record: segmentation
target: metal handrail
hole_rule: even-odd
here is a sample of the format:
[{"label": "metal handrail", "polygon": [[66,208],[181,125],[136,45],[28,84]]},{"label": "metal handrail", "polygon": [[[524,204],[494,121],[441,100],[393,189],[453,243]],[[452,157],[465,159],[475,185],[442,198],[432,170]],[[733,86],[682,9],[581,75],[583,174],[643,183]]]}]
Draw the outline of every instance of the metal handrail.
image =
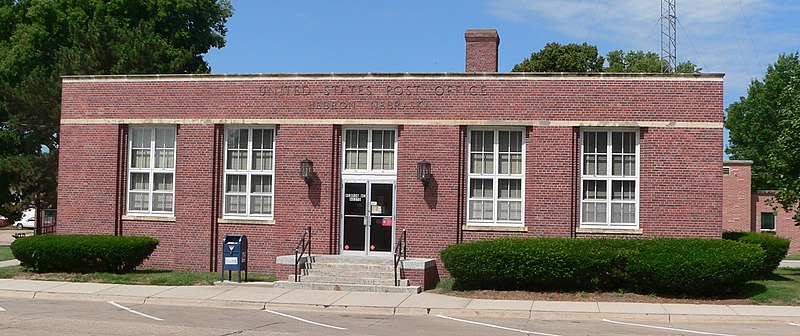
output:
[{"label": "metal handrail", "polygon": [[407,252],[406,229],[403,229],[400,238],[395,246],[394,255],[394,266],[395,286],[400,286],[400,280],[398,277],[398,266],[402,255],[402,259],[407,259]]},{"label": "metal handrail", "polygon": [[303,234],[295,249],[295,282],[299,282],[299,265],[301,257],[308,251],[308,262],[311,262],[311,226],[308,226],[303,232]]}]

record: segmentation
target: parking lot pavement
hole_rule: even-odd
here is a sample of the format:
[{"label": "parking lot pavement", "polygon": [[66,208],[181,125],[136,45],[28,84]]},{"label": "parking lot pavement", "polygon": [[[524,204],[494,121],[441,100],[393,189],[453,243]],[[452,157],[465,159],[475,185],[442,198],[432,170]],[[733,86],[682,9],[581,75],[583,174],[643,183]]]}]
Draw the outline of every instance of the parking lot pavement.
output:
[{"label": "parking lot pavement", "polygon": [[0,231],[0,246],[8,246],[16,239],[12,236],[17,233],[26,233],[32,235],[34,230],[30,229],[20,229],[22,230],[14,229],[4,229]]}]

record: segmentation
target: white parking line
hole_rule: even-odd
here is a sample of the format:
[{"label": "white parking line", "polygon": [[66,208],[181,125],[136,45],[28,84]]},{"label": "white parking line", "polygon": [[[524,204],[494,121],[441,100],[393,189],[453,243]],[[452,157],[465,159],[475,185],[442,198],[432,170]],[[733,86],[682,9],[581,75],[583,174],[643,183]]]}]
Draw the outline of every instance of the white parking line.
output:
[{"label": "white parking line", "polygon": [[6,310],[4,308],[0,307],[0,312],[5,312]]},{"label": "white parking line", "polygon": [[466,320],[451,317],[440,315],[436,315],[437,317],[445,319],[472,324],[495,328],[510,331],[528,334],[546,336],[559,336],[554,334],[542,333],[518,329],[511,328],[507,327],[485,323]]},{"label": "white parking line", "polygon": [[656,329],[673,331],[689,333],[705,335],[724,336],[735,336],[735,335],[715,333],[689,330],[673,328],[656,326],[640,324],[621,322],[609,320],[604,318],[602,321],[605,322],[624,325]]},{"label": "white parking line", "polygon": [[796,326],[800,327],[800,324],[794,323],[789,323],[789,325]]},{"label": "white parking line", "polygon": [[159,318],[139,312],[129,308],[121,305],[113,301],[108,301],[108,303],[113,305],[117,307],[132,313],[148,318],[158,321],[163,321],[163,319]]},{"label": "white parking line", "polygon": [[285,317],[299,321],[307,323],[314,325],[330,328],[338,330],[347,330],[346,328],[329,325],[311,321],[298,317],[278,312],[266,309],[263,310],[266,312]]}]

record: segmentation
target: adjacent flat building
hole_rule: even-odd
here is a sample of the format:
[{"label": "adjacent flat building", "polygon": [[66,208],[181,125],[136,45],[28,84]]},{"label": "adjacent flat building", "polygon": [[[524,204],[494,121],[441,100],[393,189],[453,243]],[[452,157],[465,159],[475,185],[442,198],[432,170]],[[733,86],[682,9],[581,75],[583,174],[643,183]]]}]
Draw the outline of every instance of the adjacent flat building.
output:
[{"label": "adjacent flat building", "polygon": [[493,30],[467,30],[465,73],[414,73],[68,76],[63,78],[60,161],[58,194],[59,214],[58,233],[146,235],[162,241],[146,267],[204,271],[221,269],[221,242],[226,233],[247,235],[250,271],[289,274],[292,267],[275,262],[279,256],[292,254],[306,227],[311,227],[314,254],[390,257],[403,231],[406,235],[409,257],[434,259],[432,274],[445,274],[437,253],[450,244],[499,237],[720,237],[723,227],[723,74],[505,73],[497,72],[498,34]]}]

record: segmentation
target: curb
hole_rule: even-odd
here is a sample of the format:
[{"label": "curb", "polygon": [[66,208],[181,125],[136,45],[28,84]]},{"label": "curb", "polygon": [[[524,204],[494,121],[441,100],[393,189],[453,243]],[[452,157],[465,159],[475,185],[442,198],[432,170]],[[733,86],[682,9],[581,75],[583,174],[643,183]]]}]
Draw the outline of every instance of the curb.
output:
[{"label": "curb", "polygon": [[41,291],[34,292],[9,290],[0,290],[0,297],[6,298],[103,302],[114,301],[120,303],[202,307],[228,309],[261,310],[265,309],[313,312],[341,313],[388,316],[435,316],[440,315],[462,317],[517,318],[539,320],[590,320],[595,321],[605,319],[635,321],[662,322],[771,322],[796,323],[800,317],[794,316],[724,315],[716,314],[670,314],[648,313],[596,312],[523,310],[479,309],[404,307],[384,307],[302,304],[261,302],[251,301],[219,300],[149,297],[64,293],[57,293]]}]

